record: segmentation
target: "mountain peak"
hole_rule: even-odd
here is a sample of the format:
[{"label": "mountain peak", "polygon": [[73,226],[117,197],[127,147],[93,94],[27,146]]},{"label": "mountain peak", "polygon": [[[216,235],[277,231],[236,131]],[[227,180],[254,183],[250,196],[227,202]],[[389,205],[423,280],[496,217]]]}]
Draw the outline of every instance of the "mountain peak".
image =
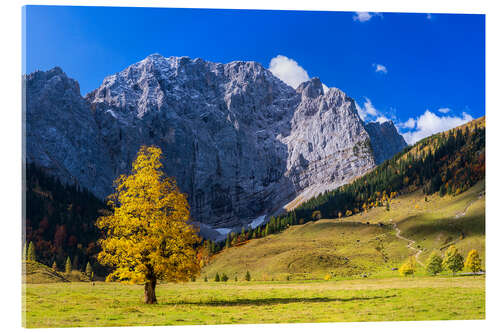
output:
[{"label": "mountain peak", "polygon": [[301,83],[297,88],[296,90],[300,95],[301,93],[304,97],[315,98],[319,96],[324,95],[323,85],[319,78],[318,77],[314,77],[309,80]]}]

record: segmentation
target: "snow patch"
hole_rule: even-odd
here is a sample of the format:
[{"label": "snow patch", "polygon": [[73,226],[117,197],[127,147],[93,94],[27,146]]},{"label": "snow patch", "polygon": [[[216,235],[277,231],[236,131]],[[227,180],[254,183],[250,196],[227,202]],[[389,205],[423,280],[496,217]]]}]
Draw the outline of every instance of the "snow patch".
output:
[{"label": "snow patch", "polygon": [[263,223],[264,223],[266,215],[262,215],[253,220],[250,224],[251,228],[254,229],[256,228]]},{"label": "snow patch", "polygon": [[231,232],[232,229],[228,228],[218,228],[214,230],[216,230],[216,231],[225,236],[226,235],[230,232]]},{"label": "snow patch", "polygon": [[104,112],[111,114],[111,116],[112,116],[116,119],[117,119],[117,115],[115,114],[113,110],[109,109]]}]

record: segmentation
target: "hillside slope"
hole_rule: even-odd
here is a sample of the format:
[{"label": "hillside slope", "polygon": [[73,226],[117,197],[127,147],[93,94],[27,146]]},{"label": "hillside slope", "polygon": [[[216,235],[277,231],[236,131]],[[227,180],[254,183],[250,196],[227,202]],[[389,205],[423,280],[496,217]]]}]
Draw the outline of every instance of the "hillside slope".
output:
[{"label": "hillside slope", "polygon": [[399,274],[392,269],[399,267],[409,256],[417,253],[409,247],[407,241],[397,238],[393,223],[400,229],[402,236],[416,241],[414,248],[422,250],[419,261],[424,261],[429,253],[434,249],[443,252],[448,245],[454,243],[464,257],[471,248],[478,250],[484,262],[485,201],[483,180],[467,191],[456,196],[441,197],[437,194],[427,196],[420,191],[400,196],[392,201],[389,212],[385,207],[376,207],[367,212],[354,215],[346,218],[314,221],[301,225],[293,226],[280,233],[248,241],[244,244],[226,249],[212,257],[211,261],[203,270],[202,275],[212,280],[216,273],[226,273],[232,280],[235,275],[241,280],[248,269],[251,273],[253,278],[258,280],[313,279],[322,279],[327,274],[339,277],[390,276]]},{"label": "hillside slope", "polygon": [[[325,192],[283,215],[271,218],[267,225],[228,236],[224,250],[215,256],[204,272],[209,275],[221,270],[240,275],[246,269],[252,269],[263,279],[296,276],[301,273],[303,278],[329,273],[340,276],[383,274],[396,267],[410,255],[416,255],[420,265],[432,249],[441,251],[451,244],[457,245],[464,256],[469,249],[476,248],[484,258],[485,122],[484,117],[452,130],[429,137],[404,150],[365,175],[348,184],[330,192]],[[209,244],[210,253],[217,253],[222,244]],[[303,223],[321,219],[317,222]]]},{"label": "hillside slope", "polygon": [[22,279],[23,283],[48,283],[65,282],[69,281],[61,274],[60,274],[51,268],[40,263],[32,261],[24,261],[22,267]]}]

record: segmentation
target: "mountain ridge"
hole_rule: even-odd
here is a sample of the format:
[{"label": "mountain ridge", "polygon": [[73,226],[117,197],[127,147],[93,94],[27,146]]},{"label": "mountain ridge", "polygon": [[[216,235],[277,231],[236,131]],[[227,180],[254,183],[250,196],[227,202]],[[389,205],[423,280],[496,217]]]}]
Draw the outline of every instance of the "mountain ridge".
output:
[{"label": "mountain ridge", "polygon": [[[26,92],[27,160],[40,165],[64,181],[77,183],[102,198],[112,191],[112,182],[119,174],[127,172],[140,144],[156,144],[162,148],[166,157],[166,173],[176,178],[182,191],[187,193],[194,220],[212,227],[229,227],[245,225],[262,215],[267,215],[312,186],[337,187],[375,166],[375,151],[389,150],[388,155],[396,154],[395,148],[385,144],[399,138],[389,138],[382,143],[372,140],[350,97],[335,87],[325,93],[318,77],[303,83],[295,90],[258,63],[238,61],[223,64],[185,57],[164,57],[155,53],[118,73],[105,77],[101,86],[82,97],[77,82],[67,77],[60,68],[28,74],[24,78]],[[55,116],[43,118],[49,109]]]}]

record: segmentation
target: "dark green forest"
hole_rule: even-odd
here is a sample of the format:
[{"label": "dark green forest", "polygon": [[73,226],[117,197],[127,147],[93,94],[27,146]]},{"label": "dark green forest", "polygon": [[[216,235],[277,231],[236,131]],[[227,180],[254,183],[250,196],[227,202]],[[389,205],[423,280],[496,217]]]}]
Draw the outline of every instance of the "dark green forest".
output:
[{"label": "dark green forest", "polygon": [[63,184],[55,178],[50,176],[40,168],[32,164],[26,164],[25,194],[26,198],[25,221],[23,228],[23,242],[31,242],[35,245],[37,261],[50,266],[55,261],[59,268],[62,269],[67,258],[70,257],[74,269],[83,270],[88,261],[96,267],[95,255],[99,252],[97,241],[99,237],[99,231],[94,224],[102,209],[106,208],[105,204],[85,189],[81,189],[74,185]]}]

